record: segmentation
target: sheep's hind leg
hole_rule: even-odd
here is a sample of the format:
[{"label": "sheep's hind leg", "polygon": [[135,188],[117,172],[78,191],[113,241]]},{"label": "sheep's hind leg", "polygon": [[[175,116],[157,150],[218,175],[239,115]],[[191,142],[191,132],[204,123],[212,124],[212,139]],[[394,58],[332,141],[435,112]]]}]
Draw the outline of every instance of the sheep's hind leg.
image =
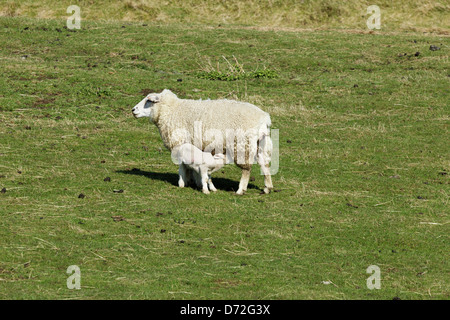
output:
[{"label": "sheep's hind leg", "polygon": [[273,188],[269,165],[265,165],[260,167],[262,168],[264,175],[264,182],[265,184],[264,193],[268,194],[269,193],[270,193]]},{"label": "sheep's hind leg", "polygon": [[264,182],[265,184],[264,193],[268,194],[273,188],[273,186],[270,171],[270,160],[272,152],[272,147],[273,149],[272,142],[269,136],[264,136],[260,143],[257,157],[257,161],[261,168],[261,171],[264,176]]},{"label": "sheep's hind leg", "polygon": [[259,164],[261,168],[262,174],[264,174],[264,182],[265,184],[264,193],[268,194],[269,193],[270,193],[273,188],[272,179],[271,180],[270,168],[269,163],[267,163],[262,157],[258,159]]},{"label": "sheep's hind leg", "polygon": [[244,192],[247,191],[247,188],[250,177],[251,167],[248,169],[242,169],[242,174],[241,179],[239,184],[239,188],[236,194],[241,195],[243,195]]}]

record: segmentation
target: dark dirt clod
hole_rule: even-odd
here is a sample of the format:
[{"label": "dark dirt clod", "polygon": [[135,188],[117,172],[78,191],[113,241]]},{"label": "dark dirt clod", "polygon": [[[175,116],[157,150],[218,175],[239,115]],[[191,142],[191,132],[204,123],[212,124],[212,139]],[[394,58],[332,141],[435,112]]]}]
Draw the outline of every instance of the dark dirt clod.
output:
[{"label": "dark dirt clod", "polygon": [[107,177],[103,180],[106,182],[110,182],[111,180],[111,178],[109,177]]},{"label": "dark dirt clod", "polygon": [[85,198],[85,195],[82,193],[81,192],[78,196],[78,198],[82,199]]},{"label": "dark dirt clod", "polygon": [[430,45],[429,50],[434,51],[440,50],[440,47],[438,47],[435,45]]},{"label": "dark dirt clod", "polygon": [[27,130],[31,130],[31,126],[25,126],[26,131]]},{"label": "dark dirt clod", "polygon": [[165,229],[161,229],[160,232],[161,233],[165,233],[167,231]]},{"label": "dark dirt clod", "polygon": [[251,182],[255,181],[255,177],[251,176],[250,179]]},{"label": "dark dirt clod", "polygon": [[417,52],[414,54],[416,57],[420,55],[420,52]]},{"label": "dark dirt clod", "polygon": [[123,189],[119,189],[119,190],[114,189],[113,192],[116,193],[122,193],[125,191]]},{"label": "dark dirt clod", "polygon": [[0,192],[1,193],[6,193],[6,188],[2,188]]},{"label": "dark dirt clod", "polygon": [[111,218],[112,218],[114,222],[124,221],[125,219],[124,217],[120,216],[111,216]]},{"label": "dark dirt clod", "polygon": [[290,140],[285,141],[288,143],[292,143],[292,141]]}]

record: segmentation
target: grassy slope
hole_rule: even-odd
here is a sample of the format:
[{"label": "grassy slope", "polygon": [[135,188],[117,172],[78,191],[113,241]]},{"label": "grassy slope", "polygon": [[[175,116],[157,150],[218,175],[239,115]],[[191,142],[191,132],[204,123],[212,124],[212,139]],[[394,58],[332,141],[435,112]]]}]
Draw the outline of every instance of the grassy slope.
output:
[{"label": "grassy slope", "polygon": [[[449,38],[416,34],[392,35],[334,32],[280,32],[178,25],[160,26],[135,23],[104,23],[84,22],[80,31],[68,32],[61,21],[47,21],[12,18],[0,18],[0,188],[7,188],[0,196],[0,298],[99,298],[328,299],[420,299],[425,298],[448,299],[448,177],[449,165],[448,136]],[[170,88],[182,98],[235,98],[252,102],[271,113],[274,127],[280,130],[280,172],[273,178],[278,193],[258,195],[263,182],[256,169],[249,193],[241,198],[232,194],[238,183],[239,170],[231,165],[216,174],[215,183],[220,191],[207,197],[196,190],[176,188],[176,167],[172,164],[155,127],[144,120],[132,119],[130,109],[145,93]],[[197,79],[195,72],[217,62],[223,64],[222,54],[229,59],[234,55],[247,71],[267,67],[277,71],[279,78],[226,82]],[[82,269],[82,290],[73,291],[66,289],[66,267],[76,264]],[[366,289],[366,268],[373,263],[381,268],[382,290]],[[440,51],[429,51],[431,43],[441,47]],[[114,221],[112,216],[122,216],[123,221]],[[321,281],[331,281],[336,285],[325,285]]]},{"label": "grassy slope", "polygon": [[[365,28],[365,23],[368,17],[367,7],[374,4],[373,1],[349,0],[345,1],[333,0],[273,0],[269,1],[251,0],[242,1],[238,0],[214,1],[200,0],[172,0],[168,1],[152,0],[103,0],[95,1],[81,0],[77,1],[33,0],[4,0],[0,5],[0,15],[9,16],[22,16],[46,18],[64,18],[68,16],[66,10],[69,5],[78,5],[81,9],[83,19],[92,20],[105,20],[144,21],[168,23],[180,22],[191,23],[205,23],[209,24],[228,23],[248,25],[279,27],[310,27]],[[444,22],[450,19],[450,5],[445,1],[417,0],[379,0],[375,3],[381,8],[381,18],[383,30],[397,31],[401,29],[427,31],[450,32],[449,25]]]}]

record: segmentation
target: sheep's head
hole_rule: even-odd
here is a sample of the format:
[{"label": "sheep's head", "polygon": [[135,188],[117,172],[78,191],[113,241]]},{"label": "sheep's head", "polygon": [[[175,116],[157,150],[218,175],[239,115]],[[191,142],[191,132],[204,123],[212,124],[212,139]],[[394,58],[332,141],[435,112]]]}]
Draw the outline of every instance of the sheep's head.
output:
[{"label": "sheep's head", "polygon": [[134,117],[138,118],[145,117],[150,117],[151,115],[151,109],[154,105],[160,101],[160,95],[162,94],[156,93],[152,93],[148,95],[135,106],[133,107],[132,112],[134,116]]},{"label": "sheep's head", "polygon": [[159,93],[150,93],[134,107],[133,107],[132,111],[133,115],[137,118],[144,117],[152,117],[152,108],[155,104],[159,103],[163,100],[169,104],[173,104],[177,98],[175,94],[173,94],[170,90],[166,89]]}]

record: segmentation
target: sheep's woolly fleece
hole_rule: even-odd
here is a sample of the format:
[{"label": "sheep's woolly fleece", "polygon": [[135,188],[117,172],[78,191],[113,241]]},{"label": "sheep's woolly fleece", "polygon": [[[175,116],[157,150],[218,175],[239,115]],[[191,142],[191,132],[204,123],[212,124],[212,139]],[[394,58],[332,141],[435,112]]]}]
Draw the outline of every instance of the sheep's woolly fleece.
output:
[{"label": "sheep's woolly fleece", "polygon": [[[198,100],[180,99],[173,93],[169,90],[165,90],[160,94],[159,101],[152,106],[151,119],[158,128],[162,139],[166,147],[171,150],[176,146],[186,142],[191,143],[193,142],[186,139],[185,135],[176,136],[176,130],[182,130],[187,131],[192,139],[196,122],[201,124],[202,139],[203,141],[202,150],[212,142],[213,142],[215,137],[209,137],[204,134],[220,131],[225,141],[226,135],[226,130],[238,130],[247,131],[251,128],[256,133],[268,134],[268,128],[271,126],[270,115],[257,107],[249,103],[223,99],[219,100]],[[223,147],[225,151],[226,145],[224,140]]]}]

